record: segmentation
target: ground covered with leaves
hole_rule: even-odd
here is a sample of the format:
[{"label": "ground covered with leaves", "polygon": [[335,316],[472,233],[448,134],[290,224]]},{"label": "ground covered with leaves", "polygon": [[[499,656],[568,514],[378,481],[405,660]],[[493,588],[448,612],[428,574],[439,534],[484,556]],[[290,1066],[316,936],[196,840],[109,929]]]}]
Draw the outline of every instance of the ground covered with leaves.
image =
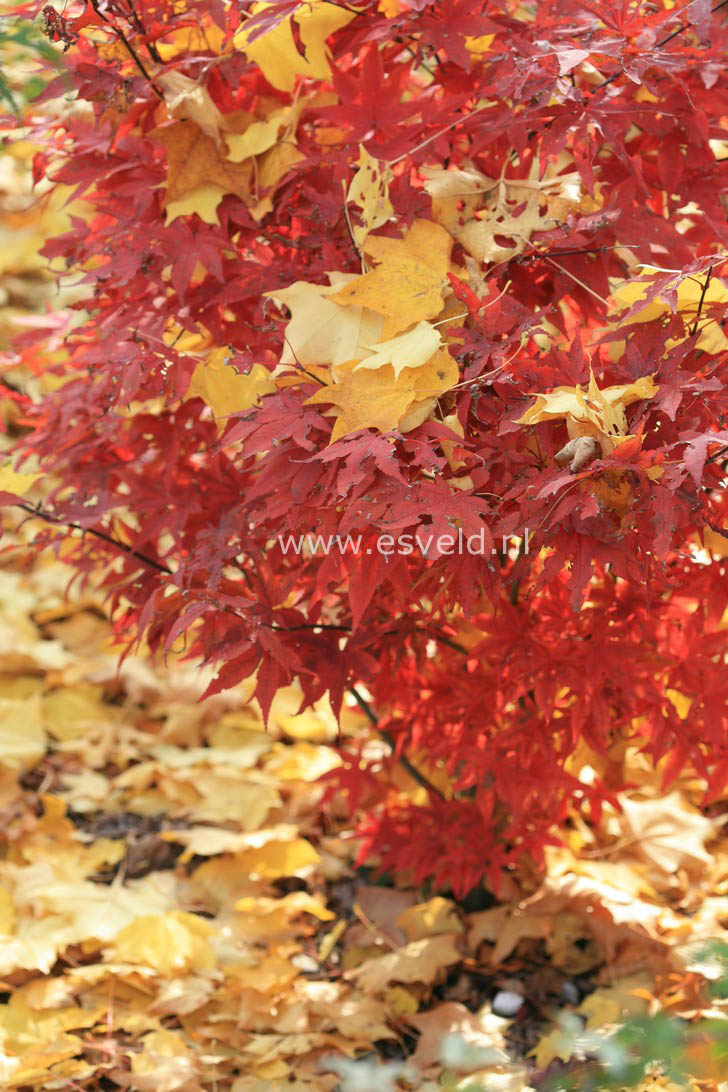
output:
[{"label": "ground covered with leaves", "polygon": [[[563,844],[551,849],[546,877],[514,875],[498,901],[480,889],[459,902],[352,868],[355,846],[346,834],[346,809],[335,798],[323,809],[321,776],[337,764],[335,722],[326,707],[296,716],[299,694],[287,689],[278,695],[267,732],[247,686],[199,702],[207,674],[171,658],[165,667],[140,654],[118,663],[118,651],[99,596],[68,592],[69,570],[59,561],[32,553],[28,523],[2,555],[0,573],[0,803],[6,847],[0,867],[2,1084],[9,1089],[125,1088],[160,1091],[234,1088],[235,1092],[314,1088],[422,1088],[541,1089],[585,1055],[594,1055],[617,1024],[653,1013],[725,1019],[725,1004],[709,998],[705,980],[718,972],[694,956],[702,944],[721,935],[728,917],[728,844],[723,807],[706,816],[693,806],[690,781],[664,797],[645,761],[629,751],[611,756],[616,776],[627,772],[635,787],[595,830],[574,813]],[[718,1089],[713,1039],[693,1044],[694,1071],[705,1089]],[[583,750],[580,776],[588,778],[599,759]],[[351,710],[345,731],[368,732],[360,715]],[[403,770],[403,792],[420,791]],[[672,1087],[654,1075],[644,1087]]]},{"label": "ground covered with leaves", "polygon": [[[301,715],[296,687],[279,689],[264,727],[252,680],[200,701],[213,673],[182,660],[182,645],[164,661],[142,648],[120,661],[119,633],[93,580],[81,591],[63,560],[33,548],[36,523],[7,510],[0,556],[0,820],[4,834],[0,871],[0,1084],[7,1089],[278,1092],[406,1089],[503,1092],[602,1087],[727,1092],[725,969],[715,946],[728,927],[728,798],[700,808],[705,786],[686,775],[664,794],[660,777],[632,740],[598,756],[582,741],[568,768],[584,784],[631,785],[597,823],[575,806],[548,853],[545,874],[511,869],[497,895],[478,886],[460,900],[376,870],[354,867],[357,851],[347,802],[325,779],[339,765],[338,732],[355,739],[372,768],[390,750],[357,706],[346,707],[340,730],[325,701]],[[49,307],[58,312],[75,296],[72,285],[58,295],[38,250],[43,240],[68,226],[62,191],[38,203],[27,184],[34,149],[18,141],[0,163],[0,338],[8,395],[0,405],[6,456],[22,428],[21,399],[41,391],[50,378],[9,353],[10,338]],[[421,802],[424,790],[401,765],[396,789],[406,801]],[[677,691],[671,699],[680,719],[688,716],[690,703]]]}]

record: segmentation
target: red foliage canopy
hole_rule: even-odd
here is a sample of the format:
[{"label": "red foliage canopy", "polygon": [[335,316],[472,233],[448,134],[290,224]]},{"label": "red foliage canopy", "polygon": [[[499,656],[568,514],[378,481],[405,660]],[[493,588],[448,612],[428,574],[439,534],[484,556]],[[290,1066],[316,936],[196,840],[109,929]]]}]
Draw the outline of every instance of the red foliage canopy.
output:
[{"label": "red foliage canopy", "polygon": [[[49,150],[36,169],[73,188],[91,211],[44,249],[89,286],[68,339],[62,386],[31,411],[33,430],[23,443],[60,482],[48,501],[48,517],[98,532],[77,542],[74,560],[84,573],[113,559],[106,581],[121,631],[167,649],[186,633],[191,655],[220,665],[212,692],[257,673],[257,696],[267,712],[276,689],[297,677],[309,704],[327,693],[336,712],[352,686],[396,746],[391,757],[373,759],[349,740],[335,781],[363,811],[364,851],[375,850],[382,864],[464,890],[527,854],[535,860],[574,801],[597,808],[620,786],[616,777],[577,778],[574,753],[605,756],[631,740],[663,764],[666,782],[691,764],[717,794],[728,780],[725,529],[726,398],[725,163],[728,153],[725,4],[558,1],[541,5],[507,0],[277,0],[264,4],[201,0],[94,0],[45,17],[50,34],[65,45],[64,70],[45,95],[73,92],[83,107],[33,119]],[[303,359],[293,325],[314,313],[322,292],[288,308],[276,297],[293,283],[349,285],[337,305],[386,322],[377,345],[423,322],[440,333],[453,381],[409,397],[401,414],[367,417],[392,364],[352,372],[330,358]],[[222,349],[227,382],[262,364],[267,376],[257,403],[216,417],[191,380],[205,354]],[[362,535],[359,551],[287,551],[280,535]],[[396,786],[396,755],[405,755],[432,783],[425,800]],[[447,232],[446,279],[436,280],[438,307],[426,308],[438,230]],[[486,543],[484,553],[452,552],[441,537],[461,531]],[[381,553],[381,535],[417,536],[431,548]],[[393,264],[411,229],[430,242]],[[352,178],[369,162],[365,199],[352,201]],[[529,529],[529,549],[504,548],[503,539]],[[27,336],[18,349],[27,363],[37,343]]]}]

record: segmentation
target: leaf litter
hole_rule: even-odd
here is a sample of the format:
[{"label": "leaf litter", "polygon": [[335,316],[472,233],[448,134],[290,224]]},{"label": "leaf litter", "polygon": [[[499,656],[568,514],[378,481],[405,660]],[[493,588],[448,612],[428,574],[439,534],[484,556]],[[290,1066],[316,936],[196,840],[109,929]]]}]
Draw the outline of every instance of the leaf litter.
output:
[{"label": "leaf litter", "polygon": [[[322,807],[323,788],[315,779],[337,763],[335,722],[326,704],[297,715],[298,694],[280,692],[266,732],[249,683],[200,702],[207,676],[172,655],[165,666],[138,655],[118,664],[112,629],[93,590],[68,600],[63,562],[28,552],[29,526],[8,532],[0,569],[0,803],[6,847],[0,866],[0,974],[6,1002],[0,1008],[1,1080],[8,1089],[120,1088],[186,1090],[225,1088],[246,1092],[293,1088],[336,1089],[352,1061],[372,1087],[465,1088],[475,1080],[490,1088],[536,1089],[596,1035],[648,1010],[695,1017],[708,1010],[725,1020],[725,1003],[706,1000],[704,975],[695,965],[696,946],[721,934],[728,914],[728,842],[719,804],[706,816],[691,803],[696,786],[686,779],[668,796],[660,796],[633,754],[622,750],[626,779],[638,784],[596,827],[580,814],[572,816],[564,845],[549,848],[545,875],[514,875],[498,902],[486,891],[464,902],[409,887],[404,876],[384,887],[371,870],[355,870],[344,807]],[[494,1012],[495,996],[522,999],[512,1016]],[[344,734],[367,732],[357,711],[345,711]],[[557,1019],[566,1011],[584,1031],[568,1037]]]}]

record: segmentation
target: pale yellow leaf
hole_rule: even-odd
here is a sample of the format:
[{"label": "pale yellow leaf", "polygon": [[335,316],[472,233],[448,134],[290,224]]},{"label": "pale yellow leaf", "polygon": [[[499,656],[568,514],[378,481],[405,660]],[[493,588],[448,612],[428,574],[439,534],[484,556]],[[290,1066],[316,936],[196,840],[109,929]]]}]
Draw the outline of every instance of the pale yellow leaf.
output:
[{"label": "pale yellow leaf", "polygon": [[259,155],[273,147],[286,129],[290,130],[294,128],[304,103],[300,102],[296,104],[286,105],[274,110],[264,119],[252,122],[242,133],[226,133],[225,137],[228,150],[228,158],[235,163],[250,157]]},{"label": "pale yellow leaf", "polygon": [[209,923],[197,915],[176,910],[164,915],[150,915],[138,918],[119,932],[115,939],[113,947],[113,957],[124,962],[146,966],[166,977],[183,973],[189,970],[211,969],[215,964],[215,956],[209,942],[213,930]]},{"label": "pale yellow leaf", "polygon": [[203,132],[215,141],[219,141],[222,130],[225,126],[224,116],[215,104],[204,86],[175,70],[155,77],[156,83],[162,87],[166,104],[171,115],[179,119],[186,118],[194,121]]},{"label": "pale yellow leaf", "polygon": [[[697,322],[699,333],[696,348],[708,354],[715,355],[728,349],[728,338],[717,321],[705,313],[710,305],[723,304],[720,313],[724,314],[728,304],[728,286],[718,277],[713,275],[706,287],[707,273],[683,278],[677,282],[677,311],[683,315],[688,329]],[[646,296],[660,270],[649,266],[642,266],[641,276],[617,285],[611,292],[616,311],[630,308]],[[658,295],[624,325],[643,323],[663,317],[667,318],[672,312],[669,304]],[[612,356],[617,359],[623,350],[623,343],[613,343]],[[672,338],[665,342],[666,349],[673,347],[680,340]]]},{"label": "pale yellow leaf", "polygon": [[479,262],[500,262],[519,254],[527,247],[534,233],[550,230],[566,219],[569,213],[583,202],[579,172],[557,173],[562,169],[561,162],[550,165],[544,178],[539,178],[539,162],[536,156],[527,178],[491,178],[472,167],[449,169],[424,167],[419,170],[425,179],[425,189],[431,195],[433,216]]},{"label": "pale yellow leaf", "polygon": [[357,279],[351,275],[329,273],[331,286],[314,285],[299,280],[287,288],[265,293],[270,297],[289,308],[292,314],[284,330],[285,347],[280,359],[281,364],[293,364],[297,362],[305,366],[330,364],[336,366],[367,356],[366,345],[378,341],[384,321],[381,316],[360,306],[343,306],[331,299],[341,286]]},{"label": "pale yellow leaf", "polygon": [[676,790],[668,795],[646,800],[638,800],[624,795],[620,796],[622,811],[620,819],[625,836],[634,840],[636,850],[643,859],[666,878],[675,876],[678,869],[684,869],[692,874],[700,874],[706,871],[714,858],[704,845],[718,834],[716,824],[687,803],[682,794]]},{"label": "pale yellow leaf", "polygon": [[405,932],[409,941],[416,941],[425,937],[448,933],[458,933],[463,931],[463,926],[455,906],[450,900],[437,896],[426,902],[408,908],[399,915],[397,923]]},{"label": "pale yellow leaf", "polygon": [[438,330],[428,322],[422,321],[405,333],[383,342],[367,346],[372,352],[357,364],[355,370],[365,369],[370,370],[380,368],[388,364],[392,365],[397,380],[403,368],[416,368],[425,364],[441,346],[442,338]]},{"label": "pale yellow leaf", "polygon": [[599,441],[603,455],[608,454],[627,434],[626,407],[637,401],[652,399],[659,389],[651,376],[643,376],[630,384],[610,386],[600,390],[592,372],[586,392],[578,387],[558,387],[547,393],[537,395],[535,401],[518,420],[518,424],[533,425],[545,421],[564,419],[571,439],[589,434]]},{"label": "pale yellow leaf", "polygon": [[390,168],[372,157],[361,143],[360,154],[357,163],[358,168],[350,184],[347,194],[347,202],[359,206],[361,223],[352,227],[356,244],[361,247],[369,233],[394,217],[394,210],[389,197],[389,185],[393,178],[393,174]]},{"label": "pale yellow leaf", "polygon": [[43,723],[41,698],[37,695],[24,700],[16,700],[8,698],[0,698],[0,765],[10,769],[20,770],[29,768],[42,758],[45,752],[47,741]]},{"label": "pale yellow leaf", "polygon": [[22,473],[14,471],[10,466],[6,465],[0,468],[0,493],[6,492],[21,496],[25,495],[37,480],[43,476],[41,473]]}]

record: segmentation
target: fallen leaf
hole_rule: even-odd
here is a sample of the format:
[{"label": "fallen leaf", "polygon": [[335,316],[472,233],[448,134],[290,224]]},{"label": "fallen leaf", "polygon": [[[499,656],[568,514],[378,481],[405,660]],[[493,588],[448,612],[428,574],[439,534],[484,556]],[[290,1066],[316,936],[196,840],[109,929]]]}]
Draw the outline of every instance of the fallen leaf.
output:
[{"label": "fallen leaf", "polygon": [[254,183],[254,168],[251,160],[238,164],[230,162],[212,137],[208,135],[193,121],[178,121],[151,130],[149,137],[165,146],[167,152],[168,162],[164,201],[168,222],[180,214],[176,207],[179,202],[188,199],[201,187],[205,187],[206,210],[212,195],[211,186],[216,187],[219,193],[217,204],[227,192],[235,195],[246,204],[250,201]]},{"label": "fallen leaf", "polygon": [[183,974],[190,970],[202,970],[214,967],[216,958],[208,940],[213,932],[212,926],[197,915],[175,910],[164,915],[150,915],[138,918],[120,931],[115,938],[111,952],[113,958],[124,962],[146,966],[166,977]]},{"label": "fallen leaf", "polygon": [[695,876],[704,872],[713,861],[713,857],[705,848],[705,843],[716,836],[717,827],[714,822],[689,805],[682,794],[677,790],[667,795],[648,800],[636,800],[623,794],[620,798],[622,809],[620,820],[624,836],[634,840],[635,851],[654,869],[660,878],[673,878],[680,868]]},{"label": "fallen leaf", "polygon": [[431,985],[441,970],[463,958],[456,945],[457,937],[455,933],[425,938],[408,944],[400,950],[367,960],[358,967],[346,973],[345,978],[356,982],[366,993],[379,993],[395,981],[404,984],[419,982]]},{"label": "fallen leaf", "polygon": [[[452,1042],[456,1037],[461,1045],[459,1062],[456,1066],[449,1062],[448,1068],[455,1068],[460,1072],[472,1072],[488,1065],[502,1065],[509,1061],[503,1031],[509,1022],[491,1013],[489,1006],[474,1013],[461,1004],[453,1002],[439,1003],[432,1009],[407,1018],[407,1023],[416,1028],[420,1035],[415,1052],[412,1056],[412,1063],[423,1070],[442,1060],[443,1045],[452,1051]],[[445,1044],[446,1037],[451,1041]]]},{"label": "fallen leaf", "polygon": [[479,262],[501,262],[522,253],[528,245],[533,234],[554,229],[582,200],[579,172],[557,174],[558,166],[551,168],[543,179],[538,179],[539,159],[535,157],[528,177],[523,179],[506,178],[492,179],[472,167],[449,169],[423,167],[419,170],[425,179],[425,188],[432,198],[433,217]]},{"label": "fallen leaf", "polygon": [[[681,313],[688,329],[697,321],[699,334],[695,348],[712,355],[728,350],[728,339],[718,321],[709,313],[710,305],[722,304],[724,309],[728,301],[728,287],[718,276],[712,276],[706,288],[707,273],[683,278],[678,281],[676,289],[676,311]],[[641,275],[616,286],[612,291],[615,312],[633,307],[646,297],[660,271],[652,266],[642,266]],[[630,318],[620,320],[626,326],[650,321],[673,314],[670,304],[658,295]],[[624,342],[613,342],[609,348],[613,359],[618,359],[624,350]],[[679,343],[679,339],[666,339],[665,348],[669,349]]]},{"label": "fallen leaf", "polygon": [[590,436],[599,442],[602,454],[606,456],[627,437],[626,407],[638,401],[652,399],[657,392],[658,387],[651,376],[643,376],[630,384],[610,386],[600,390],[591,371],[590,382],[586,392],[579,387],[560,386],[545,394],[538,394],[532,406],[517,420],[517,424],[532,425],[545,421],[565,419],[570,439]]},{"label": "fallen leaf", "polygon": [[35,483],[39,479],[43,476],[41,473],[21,473],[14,471],[10,466],[6,465],[0,468],[0,494],[6,494],[19,497],[23,497]]},{"label": "fallen leaf", "polygon": [[330,286],[320,286],[301,281],[279,290],[264,294],[285,306],[291,311],[291,317],[284,330],[284,349],[280,359],[280,364],[326,365],[339,366],[347,362],[368,356],[367,345],[377,342],[383,326],[383,317],[360,306],[342,306],[330,299],[341,286],[355,280],[355,276],[329,272]]},{"label": "fallen leaf", "polygon": [[179,119],[190,119],[208,136],[218,143],[226,123],[224,116],[215,104],[203,84],[174,70],[155,77],[157,84],[162,88],[169,113]]},{"label": "fallen leaf", "polygon": [[45,753],[47,741],[42,714],[42,704],[38,695],[24,700],[15,700],[8,698],[0,698],[0,765],[9,769],[20,770],[28,768],[35,764]]},{"label": "fallen leaf", "polygon": [[418,904],[403,911],[397,919],[397,923],[405,932],[409,941],[415,941],[430,936],[446,933],[459,933],[463,931],[463,926],[455,906],[450,900],[437,896],[427,902]]},{"label": "fallen leaf", "polygon": [[391,365],[397,381],[403,368],[415,368],[424,365],[442,345],[442,339],[438,330],[429,323],[422,321],[405,333],[387,341],[368,346],[372,351],[371,355],[367,356],[355,365],[355,370],[372,370]]},{"label": "fallen leaf", "polygon": [[275,146],[284,135],[294,131],[305,102],[298,99],[296,103],[275,108],[264,119],[251,121],[242,133],[229,132],[225,134],[229,161],[238,162],[253,156],[258,156]]}]

